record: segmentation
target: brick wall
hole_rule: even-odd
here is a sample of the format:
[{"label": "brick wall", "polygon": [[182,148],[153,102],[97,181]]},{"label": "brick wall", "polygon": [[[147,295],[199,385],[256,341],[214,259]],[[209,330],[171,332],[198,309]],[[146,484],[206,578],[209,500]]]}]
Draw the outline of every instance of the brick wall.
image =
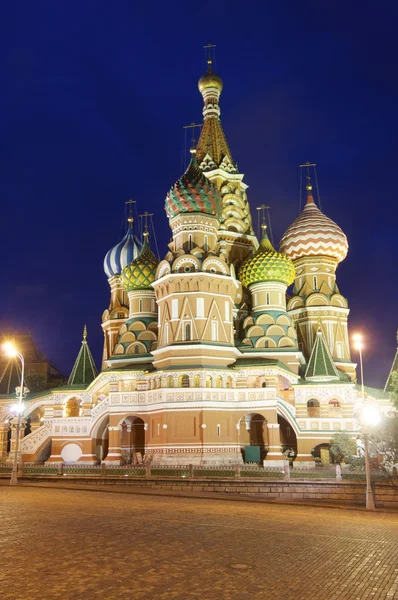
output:
[{"label": "brick wall", "polygon": [[[167,480],[158,477],[146,478],[102,477],[67,476],[58,481],[78,484],[105,485],[124,485],[163,490],[209,493],[238,494],[248,495],[270,499],[293,500],[305,500],[335,503],[360,506],[365,504],[365,482],[295,481],[282,480],[272,481],[238,479],[230,480],[220,479],[216,480],[202,479],[183,479],[176,477],[168,477]],[[398,483],[378,483],[372,485],[374,491],[376,507],[381,508],[393,508],[398,509]],[[41,477],[40,481],[44,480],[54,482],[54,477]],[[37,481],[37,477],[24,476],[24,480],[31,479]]]}]

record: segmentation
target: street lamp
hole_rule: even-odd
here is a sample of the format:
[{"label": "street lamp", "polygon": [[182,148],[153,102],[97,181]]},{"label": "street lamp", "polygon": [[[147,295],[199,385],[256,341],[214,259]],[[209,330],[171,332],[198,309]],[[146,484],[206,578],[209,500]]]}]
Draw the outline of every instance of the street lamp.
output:
[{"label": "street lamp", "polygon": [[12,412],[17,415],[17,420],[16,437],[13,463],[10,482],[10,485],[17,485],[18,481],[17,477],[18,467],[18,458],[19,444],[21,421],[21,416],[24,409],[23,403],[24,391],[24,360],[23,356],[10,341],[3,344],[3,350],[6,355],[11,358],[15,358],[17,357],[20,359],[22,368],[21,373],[21,384],[19,388],[19,401],[10,408]]},{"label": "street lamp", "polygon": [[358,333],[353,336],[354,348],[359,351],[361,378],[361,395],[363,403],[361,409],[361,427],[364,440],[365,467],[366,479],[366,509],[370,510],[374,510],[375,506],[373,494],[371,486],[371,478],[369,456],[369,427],[378,424],[380,420],[380,416],[379,412],[375,406],[368,403],[365,399],[363,364],[362,354],[363,344],[363,338],[361,334]]}]

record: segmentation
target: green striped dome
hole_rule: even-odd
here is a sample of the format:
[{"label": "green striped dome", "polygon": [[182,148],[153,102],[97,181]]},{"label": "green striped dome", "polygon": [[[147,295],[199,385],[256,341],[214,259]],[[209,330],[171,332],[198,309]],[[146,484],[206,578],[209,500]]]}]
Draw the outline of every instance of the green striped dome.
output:
[{"label": "green striped dome", "polygon": [[221,194],[217,187],[213,184],[207,178],[202,172],[194,154],[187,170],[172,187],[166,196],[165,207],[166,213],[170,219],[178,214],[192,212],[216,215],[222,210],[222,199]]},{"label": "green striped dome", "polygon": [[139,255],[127,266],[123,270],[121,274],[121,281],[126,291],[129,291],[137,289],[152,289],[151,284],[155,281],[156,271],[159,262],[156,258],[151,250],[148,240],[146,239]]},{"label": "green striped dome", "polygon": [[266,229],[264,228],[263,238],[258,249],[255,254],[245,260],[242,265],[239,271],[239,279],[244,287],[248,287],[253,284],[263,282],[280,282],[288,286],[294,281],[295,275],[295,269],[291,259],[285,255],[276,251],[273,247],[266,233]]}]

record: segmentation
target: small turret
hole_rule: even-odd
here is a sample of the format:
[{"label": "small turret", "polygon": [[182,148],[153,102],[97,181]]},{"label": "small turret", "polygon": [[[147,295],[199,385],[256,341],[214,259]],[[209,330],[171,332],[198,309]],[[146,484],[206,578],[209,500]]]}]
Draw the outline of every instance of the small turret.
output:
[{"label": "small turret", "polygon": [[68,380],[68,385],[73,386],[78,385],[86,388],[97,376],[98,374],[87,340],[87,328],[85,324],[83,331],[83,337],[80,350]]}]

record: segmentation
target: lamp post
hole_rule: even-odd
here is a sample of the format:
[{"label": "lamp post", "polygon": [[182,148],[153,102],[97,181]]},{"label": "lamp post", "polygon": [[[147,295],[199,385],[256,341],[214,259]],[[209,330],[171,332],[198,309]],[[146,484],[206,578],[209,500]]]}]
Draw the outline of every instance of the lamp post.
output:
[{"label": "lamp post", "polygon": [[18,459],[19,443],[21,423],[21,416],[24,409],[23,403],[24,391],[24,360],[23,356],[14,346],[11,342],[7,342],[3,345],[3,349],[6,355],[11,358],[19,358],[21,362],[21,384],[19,390],[19,400],[17,404],[13,405],[12,412],[17,415],[16,438],[15,443],[13,463],[10,482],[10,485],[17,485],[18,481],[17,475],[18,471]]},{"label": "lamp post", "polygon": [[375,508],[373,493],[371,486],[371,479],[369,455],[369,426],[373,425],[377,425],[380,420],[380,415],[374,406],[366,402],[365,397],[364,382],[362,353],[363,345],[363,339],[361,334],[355,334],[353,337],[354,345],[355,349],[359,351],[361,378],[361,394],[363,405],[362,403],[361,418],[361,427],[364,439],[365,468],[366,478],[366,509],[370,510],[374,510]]}]

